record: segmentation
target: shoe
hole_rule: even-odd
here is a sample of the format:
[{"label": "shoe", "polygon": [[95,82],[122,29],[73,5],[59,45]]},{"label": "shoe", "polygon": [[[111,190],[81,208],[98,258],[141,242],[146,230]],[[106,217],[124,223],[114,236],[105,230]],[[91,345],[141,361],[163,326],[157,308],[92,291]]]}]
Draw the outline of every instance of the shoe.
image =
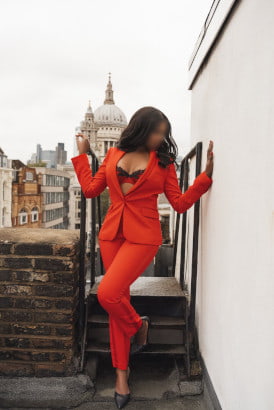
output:
[{"label": "shoe", "polygon": [[[115,391],[114,394],[115,402],[118,408],[121,408],[125,406],[128,402],[131,397],[130,393],[126,394],[121,394]],[[130,373],[130,369],[129,365],[127,370],[128,380],[129,378]]]},{"label": "shoe", "polygon": [[131,395],[130,393],[126,394],[121,394],[115,391],[114,394],[115,403],[120,410],[122,408],[127,404],[131,397]]},{"label": "shoe", "polygon": [[149,326],[151,322],[150,318],[147,316],[141,316],[142,320],[147,320],[148,322],[147,336],[146,343],[142,344],[141,345],[134,342],[132,343],[130,351],[130,355],[133,355],[139,353],[143,351],[148,347],[149,343],[149,338],[148,340],[149,332]]}]

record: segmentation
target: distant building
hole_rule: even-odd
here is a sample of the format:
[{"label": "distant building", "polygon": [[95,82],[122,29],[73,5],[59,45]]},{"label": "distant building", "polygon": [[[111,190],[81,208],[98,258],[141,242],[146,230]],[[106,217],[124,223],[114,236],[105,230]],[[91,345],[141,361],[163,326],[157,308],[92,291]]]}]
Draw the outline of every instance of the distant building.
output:
[{"label": "distant building", "polygon": [[51,169],[44,167],[36,167],[35,170],[41,174],[41,183],[42,205],[42,223],[41,227],[55,229],[68,229],[69,221],[68,223],[69,207],[69,193],[70,179],[68,172],[55,169]]},{"label": "distant building", "polygon": [[[19,168],[14,170],[14,176],[12,186],[12,227],[20,227],[37,228],[42,227],[42,206],[41,183],[41,175],[37,175],[37,169],[26,166],[19,166]],[[13,165],[14,167],[18,166],[18,162],[13,161]]]},{"label": "distant building", "polygon": [[58,144],[56,148],[56,166],[59,165],[64,165],[66,163],[67,159],[67,151],[65,151],[64,143],[58,143]]},{"label": "distant building", "polygon": [[[65,171],[70,175],[69,196],[69,218],[68,229],[80,229],[81,205],[81,188],[78,181],[77,177],[72,164],[63,165],[58,165],[58,169]],[[87,207],[87,226],[91,226],[88,223],[90,223],[90,216],[91,212],[90,207]]]},{"label": "distant building", "polygon": [[0,147],[0,227],[8,227],[12,226],[11,217],[11,210],[12,200],[11,196],[12,186],[12,175],[11,160],[9,160],[2,149]]},{"label": "distant building", "polygon": [[57,168],[57,164],[63,165],[66,163],[67,159],[67,151],[65,151],[64,147],[64,143],[58,143],[56,149],[54,150],[42,150],[41,144],[37,144],[36,154],[31,154],[31,159],[32,160],[28,161],[28,165],[35,164],[42,162],[46,163],[46,167],[49,168]]},{"label": "distant building", "polygon": [[[109,79],[105,93],[105,99],[103,105],[99,106],[93,113],[90,101],[84,119],[80,122],[80,126],[75,128],[75,133],[80,132],[84,133],[88,138],[92,149],[95,153],[101,162],[104,158],[108,149],[116,144],[123,130],[127,125],[127,120],[125,115],[121,109],[114,102],[111,79],[109,74]],[[76,143],[74,140],[74,155],[78,154]]]}]

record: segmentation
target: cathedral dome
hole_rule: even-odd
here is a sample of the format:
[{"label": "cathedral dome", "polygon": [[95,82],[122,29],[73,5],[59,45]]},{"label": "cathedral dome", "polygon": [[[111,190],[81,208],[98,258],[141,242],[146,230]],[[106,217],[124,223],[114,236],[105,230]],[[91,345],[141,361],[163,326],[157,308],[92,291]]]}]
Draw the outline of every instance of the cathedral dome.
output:
[{"label": "cathedral dome", "polygon": [[115,105],[113,104],[104,104],[96,109],[94,112],[94,121],[99,125],[110,125],[125,126],[127,125],[127,121],[125,115],[121,109]]}]

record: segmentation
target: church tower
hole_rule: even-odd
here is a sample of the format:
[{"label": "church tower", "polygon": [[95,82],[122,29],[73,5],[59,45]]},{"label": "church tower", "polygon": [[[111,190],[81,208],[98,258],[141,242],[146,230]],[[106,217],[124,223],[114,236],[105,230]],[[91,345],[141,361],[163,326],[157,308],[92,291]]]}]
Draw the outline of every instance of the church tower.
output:
[{"label": "church tower", "polygon": [[105,91],[105,97],[103,105],[99,106],[93,113],[90,100],[84,120],[80,122],[80,127],[76,127],[76,133],[81,132],[88,137],[91,147],[97,156],[100,163],[104,158],[109,148],[115,145],[123,130],[127,125],[127,120],[125,115],[121,109],[114,103],[113,92],[110,74],[109,72],[109,77],[106,90]]}]

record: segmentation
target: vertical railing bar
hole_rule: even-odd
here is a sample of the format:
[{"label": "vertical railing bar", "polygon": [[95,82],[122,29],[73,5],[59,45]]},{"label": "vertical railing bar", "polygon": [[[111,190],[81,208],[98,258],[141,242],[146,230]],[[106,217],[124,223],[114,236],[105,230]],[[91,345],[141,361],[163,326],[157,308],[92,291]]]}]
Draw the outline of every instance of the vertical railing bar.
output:
[{"label": "vertical railing bar", "polygon": [[[95,281],[95,257],[96,235],[96,198],[91,198],[91,222],[90,249],[91,249],[90,256],[90,284],[89,288],[91,288],[93,285]],[[97,172],[98,166],[97,158],[93,152],[91,152],[92,161],[91,159],[92,174],[93,176]]]},{"label": "vertical railing bar", "polygon": [[[185,243],[186,245],[186,236],[187,216],[187,212],[182,213],[182,235],[181,248],[180,269],[180,285],[182,289],[185,289],[185,266],[186,248]],[[188,187],[189,183],[188,178],[189,180],[189,161],[188,157],[187,157],[184,162],[184,171],[183,173],[184,177],[181,184],[181,191],[183,185],[183,193]]]},{"label": "vertical railing bar", "polygon": [[86,242],[86,199],[81,189],[80,215],[80,239],[79,262],[79,280],[78,284],[79,288],[79,306],[78,313],[79,311],[78,324],[78,340],[81,340],[82,338],[84,327],[85,300],[85,264]]},{"label": "vertical railing bar", "polygon": [[[101,196],[100,194],[97,198],[97,207],[98,225],[98,231],[100,231],[102,225],[101,214]],[[102,276],[104,268],[103,263],[103,262],[100,249],[98,245],[98,252],[97,256],[100,255],[100,260],[99,258],[100,264],[100,273]]]},{"label": "vertical railing bar", "polygon": [[[200,198],[194,205],[194,223],[192,251],[191,276],[191,295],[190,304],[189,327],[191,334],[194,330],[195,322],[195,314],[196,294],[197,278],[198,256],[198,242],[199,230]],[[201,169],[202,142],[199,142],[196,147],[196,176],[200,175]]]},{"label": "vertical railing bar", "polygon": [[[179,226],[181,213],[176,212],[175,232],[174,238],[173,253],[172,273],[173,278],[175,275],[176,262],[178,246]],[[184,169],[184,160],[182,160],[180,164],[180,172],[179,185],[181,189],[183,179]]]}]

